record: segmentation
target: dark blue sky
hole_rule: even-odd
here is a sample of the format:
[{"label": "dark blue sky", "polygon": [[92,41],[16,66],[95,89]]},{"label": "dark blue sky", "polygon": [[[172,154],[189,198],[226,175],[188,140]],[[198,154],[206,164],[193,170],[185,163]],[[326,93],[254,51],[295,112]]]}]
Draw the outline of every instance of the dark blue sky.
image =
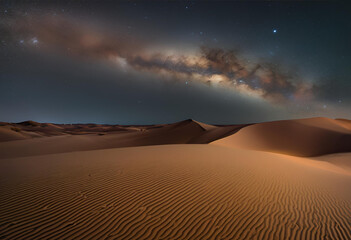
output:
[{"label": "dark blue sky", "polygon": [[171,122],[189,118],[210,123],[231,123],[254,122],[282,119],[321,116],[336,118],[351,118],[351,83],[350,78],[351,64],[351,9],[347,3],[339,1],[303,2],[199,1],[62,1],[55,4],[37,1],[0,1],[0,121],[21,121],[29,119],[44,122],[86,122],[136,124]]}]

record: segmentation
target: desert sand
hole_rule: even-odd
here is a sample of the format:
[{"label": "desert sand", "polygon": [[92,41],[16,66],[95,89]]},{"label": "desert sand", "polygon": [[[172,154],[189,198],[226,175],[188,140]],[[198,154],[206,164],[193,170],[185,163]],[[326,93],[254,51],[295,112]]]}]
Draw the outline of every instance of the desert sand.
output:
[{"label": "desert sand", "polygon": [[327,118],[310,118],[312,119],[289,120],[256,124],[246,127],[236,134],[218,140],[212,143],[224,146],[231,146],[249,149],[287,154],[295,156],[305,156],[307,157],[328,154],[351,151],[351,121],[329,119]]},{"label": "desert sand", "polygon": [[[213,126],[190,120],[191,119],[171,124],[144,126],[129,126],[85,124],[64,125],[44,124],[31,121],[17,124],[13,124],[3,123],[0,127],[0,139],[3,139],[0,145],[0,158],[11,157],[19,157],[77,151],[124,147],[128,147],[154,145],[192,143],[199,144],[208,143],[234,133],[246,125]],[[12,141],[17,139],[21,141]],[[11,131],[11,135],[7,132]]]},{"label": "desert sand", "polygon": [[216,126],[188,120],[172,124],[148,126],[64,125],[29,123],[16,124],[2,123],[0,149],[0,239],[350,239],[351,233],[351,121],[320,118],[314,118],[245,125]]}]

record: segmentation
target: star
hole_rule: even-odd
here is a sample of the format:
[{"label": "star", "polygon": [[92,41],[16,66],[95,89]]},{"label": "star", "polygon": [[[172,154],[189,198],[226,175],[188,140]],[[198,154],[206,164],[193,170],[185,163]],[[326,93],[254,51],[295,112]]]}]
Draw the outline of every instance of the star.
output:
[{"label": "star", "polygon": [[273,29],[273,33],[277,33],[277,29]]},{"label": "star", "polygon": [[33,37],[31,41],[33,44],[37,44],[38,43],[38,39],[35,37],[34,38]]}]

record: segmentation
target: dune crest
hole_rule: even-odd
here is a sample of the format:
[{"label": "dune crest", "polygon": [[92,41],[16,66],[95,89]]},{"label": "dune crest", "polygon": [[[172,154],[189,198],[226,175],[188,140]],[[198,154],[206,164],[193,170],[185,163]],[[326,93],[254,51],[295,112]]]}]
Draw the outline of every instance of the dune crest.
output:
[{"label": "dune crest", "polygon": [[213,144],[231,147],[280,153],[289,155],[309,157],[344,152],[351,152],[351,121],[343,119],[311,118],[309,119],[287,120],[252,124],[230,125],[212,125],[203,123],[190,119],[170,124],[146,125],[126,125],[76,124],[52,124],[29,121],[16,124],[1,123],[0,128],[0,158],[18,157],[47,154],[89,150],[152,145],[177,144]]}]

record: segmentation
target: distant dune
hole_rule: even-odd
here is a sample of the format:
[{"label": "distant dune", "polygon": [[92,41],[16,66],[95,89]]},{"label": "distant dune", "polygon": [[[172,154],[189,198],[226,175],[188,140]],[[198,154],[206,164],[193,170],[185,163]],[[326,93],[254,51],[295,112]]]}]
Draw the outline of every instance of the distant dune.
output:
[{"label": "distant dune", "polygon": [[17,124],[0,123],[0,239],[217,239],[351,239],[351,149],[350,145],[351,125],[349,120],[316,118],[244,125],[216,126],[188,120],[177,123],[147,126],[130,126],[87,124],[48,124],[29,121]]},{"label": "distant dune", "polygon": [[[21,123],[12,125],[3,123],[0,129],[4,132],[0,132],[3,141],[0,145],[0,158],[18,157],[58,153],[77,151],[91,150],[124,147],[171,144],[205,144],[234,133],[246,125],[214,126],[197,122],[191,119],[171,124],[140,126],[105,125],[87,124],[60,125],[36,123],[30,122],[25,124]],[[16,131],[8,130],[16,127]],[[4,133],[10,131],[12,135]],[[23,139],[20,141],[13,141],[13,140]]]}]

